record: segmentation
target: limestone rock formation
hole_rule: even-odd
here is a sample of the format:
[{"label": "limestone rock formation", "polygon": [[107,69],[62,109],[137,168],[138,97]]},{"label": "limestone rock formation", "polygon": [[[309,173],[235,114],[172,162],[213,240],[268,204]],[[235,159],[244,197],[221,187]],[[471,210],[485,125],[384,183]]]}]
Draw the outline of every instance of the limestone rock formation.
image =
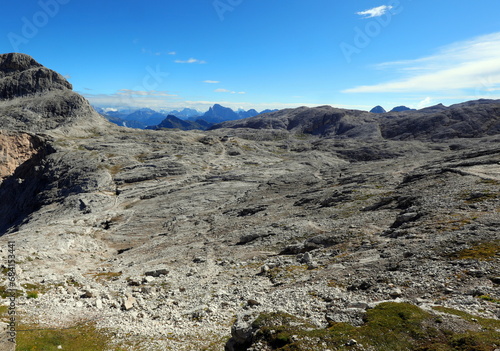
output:
[{"label": "limestone rock formation", "polygon": [[[111,125],[94,112],[83,98],[68,89],[48,88],[33,94],[13,97],[0,101],[0,155],[2,162],[0,192],[0,262],[8,262],[8,241],[15,241],[19,313],[26,324],[41,328],[56,328],[62,338],[65,328],[82,324],[95,326],[112,348],[159,350],[270,350],[274,349],[319,350],[342,348],[375,349],[371,336],[393,350],[395,335],[401,335],[411,348],[451,349],[458,344],[493,351],[500,342],[498,330],[500,311],[499,259],[500,157],[497,101],[477,101],[453,106],[376,115],[361,111],[336,109],[328,106],[284,110],[225,124],[211,131],[135,130]],[[9,284],[7,275],[0,278],[0,292]],[[27,56],[17,60],[36,66]]]},{"label": "limestone rock formation", "polygon": [[32,95],[38,93],[42,93],[55,90],[72,90],[72,85],[58,73],[46,68],[27,55],[11,53],[0,55],[0,100],[12,99],[12,98]]},{"label": "limestone rock formation", "polygon": [[64,127],[80,125],[81,129],[71,128],[73,133],[100,127],[104,128],[108,123],[100,116],[94,110],[84,98],[73,91],[70,83],[58,73],[42,66],[28,55],[14,53],[0,55],[0,129],[6,129],[20,131],[42,132],[59,128],[63,133],[70,130]]}]

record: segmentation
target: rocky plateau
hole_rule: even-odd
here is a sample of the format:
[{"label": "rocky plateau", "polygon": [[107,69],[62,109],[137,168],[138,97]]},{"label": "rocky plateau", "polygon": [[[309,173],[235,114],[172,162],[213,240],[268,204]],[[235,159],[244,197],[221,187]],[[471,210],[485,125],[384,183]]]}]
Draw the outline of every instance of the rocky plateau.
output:
[{"label": "rocky plateau", "polygon": [[[500,100],[480,100],[452,106],[379,114],[324,106],[283,110],[237,121],[224,122],[207,131],[141,130],[118,127],[104,120],[62,77],[24,54],[0,54],[0,259],[6,272],[9,240],[15,242],[16,257],[18,340],[30,329],[70,328],[87,324],[95,326],[105,341],[94,350],[229,350],[496,350],[500,345]],[[402,324],[416,316],[429,316],[424,329],[437,331],[406,345],[406,338],[392,348],[360,332],[371,327],[376,314],[399,306],[408,310],[394,314]],[[462,344],[447,338],[452,334],[468,336]],[[0,293],[8,287],[8,275],[0,278]]]}]

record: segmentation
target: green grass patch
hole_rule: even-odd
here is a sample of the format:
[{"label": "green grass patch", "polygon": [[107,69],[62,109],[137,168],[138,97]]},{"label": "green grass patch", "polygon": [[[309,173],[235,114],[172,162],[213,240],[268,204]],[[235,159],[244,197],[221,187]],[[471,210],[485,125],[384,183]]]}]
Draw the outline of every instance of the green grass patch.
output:
[{"label": "green grass patch", "polygon": [[[283,313],[277,313],[261,314],[252,325],[257,331],[257,338],[274,350],[291,351],[311,351],[327,349],[336,350],[354,349],[359,350],[384,351],[451,351],[455,350],[468,351],[492,351],[500,345],[500,321],[475,317],[459,311],[438,307],[437,311],[458,316],[471,324],[470,331],[462,332],[454,332],[444,329],[443,317],[437,316],[433,313],[425,311],[412,304],[387,302],[367,311],[362,326],[357,327],[344,323],[332,323],[328,328],[318,329],[305,320]],[[347,346],[348,340],[357,340],[357,346]],[[477,322],[482,326],[481,330],[477,332]]]},{"label": "green grass patch", "polygon": [[267,273],[266,271],[266,275],[269,279],[273,280],[282,279],[293,279],[295,276],[303,274],[304,271],[307,270],[307,266],[303,265],[289,265],[291,266],[280,267],[282,266],[271,268]]},{"label": "green grass patch", "polygon": [[80,351],[122,351],[124,350],[111,344],[111,337],[105,333],[97,329],[94,324],[90,324],[80,325],[73,328],[49,330],[28,330],[31,329],[36,329],[36,327],[32,327],[21,325],[18,329],[16,351],[54,351],[59,350],[57,346],[61,345],[63,350]]},{"label": "green grass patch", "polygon": [[460,317],[465,320],[470,322],[477,323],[483,328],[489,330],[500,330],[500,320],[485,318],[477,316],[458,310],[441,306],[437,306],[432,308],[435,310]]},{"label": "green grass patch", "polygon": [[98,273],[94,273],[88,274],[92,277],[97,281],[102,281],[100,282],[109,281],[113,281],[118,279],[122,274],[121,272],[100,272]]},{"label": "green grass patch", "polygon": [[481,192],[469,194],[466,198],[466,203],[471,204],[497,199],[499,197],[499,193],[496,193],[487,191],[485,192]]},{"label": "green grass patch", "polygon": [[[5,299],[6,298],[12,295],[12,294],[8,289],[8,288],[4,286],[0,286],[0,297]],[[16,291],[14,295],[17,297],[23,296],[22,295],[21,291],[17,290]]]},{"label": "green grass patch", "polygon": [[500,300],[498,299],[496,299],[488,295],[481,295],[483,296],[479,296],[479,300],[480,299],[490,302],[498,304],[500,304]]},{"label": "green grass patch", "polygon": [[34,299],[38,298],[38,292],[36,291],[28,291],[26,295],[28,297],[26,298],[30,298]]},{"label": "green grass patch", "polygon": [[499,256],[500,254],[500,240],[489,242],[484,242],[478,243],[469,248],[459,251],[450,255],[450,258],[464,260],[468,259],[472,259],[484,261],[490,261]]}]

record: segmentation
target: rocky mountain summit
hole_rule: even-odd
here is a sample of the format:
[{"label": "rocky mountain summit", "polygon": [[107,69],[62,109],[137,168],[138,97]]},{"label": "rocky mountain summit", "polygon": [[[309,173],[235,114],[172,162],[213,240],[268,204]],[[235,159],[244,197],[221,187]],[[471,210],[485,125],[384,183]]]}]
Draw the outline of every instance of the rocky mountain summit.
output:
[{"label": "rocky mountain summit", "polygon": [[0,121],[0,129],[5,129],[19,131],[41,132],[58,129],[67,132],[77,133],[94,128],[104,128],[109,124],[100,117],[83,97],[72,91],[72,86],[66,79],[56,72],[42,66],[29,56],[21,54],[2,54],[0,58],[0,113],[2,117]]},{"label": "rocky mountain summit", "polygon": [[[416,111],[393,112],[378,116],[362,111],[337,109],[327,106],[283,110],[239,121],[225,122],[212,131],[136,130],[111,125],[92,109],[86,100],[61,83],[42,88],[35,72],[41,67],[24,54],[0,55],[0,61],[28,62],[30,66],[6,64],[0,82],[6,92],[16,91],[3,80],[9,75],[32,74],[32,93],[0,96],[0,261],[7,262],[9,241],[15,241],[18,333],[18,346],[28,349],[34,345],[71,350],[74,339],[94,350],[251,350],[494,350],[500,347],[500,157],[499,102],[486,100]],[[5,296],[9,277],[0,278],[0,296]]]},{"label": "rocky mountain summit", "polygon": [[59,74],[42,66],[29,56],[16,54],[8,54],[0,56],[0,96],[2,100],[15,98],[53,90],[63,90],[72,89],[72,86]]}]

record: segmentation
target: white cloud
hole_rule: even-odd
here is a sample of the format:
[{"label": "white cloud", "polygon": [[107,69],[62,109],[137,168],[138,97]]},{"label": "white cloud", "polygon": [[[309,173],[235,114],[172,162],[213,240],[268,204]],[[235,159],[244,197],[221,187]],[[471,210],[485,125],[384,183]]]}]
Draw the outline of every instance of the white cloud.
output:
[{"label": "white cloud", "polygon": [[215,89],[214,92],[223,93],[238,94],[242,95],[247,93],[243,91],[235,92],[237,91],[232,91],[227,89],[219,88],[220,89]]},{"label": "white cloud", "polygon": [[480,97],[484,92],[500,89],[500,66],[498,62],[500,55],[500,32],[499,32],[452,44],[442,48],[434,55],[413,60],[390,62],[377,65],[378,69],[389,69],[400,74],[401,78],[395,80],[374,85],[360,86],[344,90],[345,93],[376,93],[399,92],[409,93],[438,92],[444,93],[462,90],[473,90]]},{"label": "white cloud", "polygon": [[169,52],[163,51],[154,51],[150,49],[143,47],[142,49],[141,47],[141,52],[144,54],[155,56],[162,56],[166,54],[167,55],[176,55],[176,52],[174,51]]},{"label": "white cloud", "polygon": [[378,17],[383,15],[387,12],[393,8],[393,6],[391,6],[383,5],[378,7],[355,13],[362,16],[365,16],[362,18],[369,18]]},{"label": "white cloud", "polygon": [[210,80],[206,80],[202,82],[210,84],[217,84],[221,82],[219,81]]},{"label": "white cloud", "polygon": [[153,90],[149,91],[142,91],[126,89],[121,89],[116,93],[117,95],[126,96],[145,96],[166,97],[173,97],[177,96],[177,95],[166,93],[168,92],[162,91],[157,91]]},{"label": "white cloud", "polygon": [[[321,105],[328,105],[328,102],[320,103],[310,103],[302,101],[298,101],[293,103],[285,103],[276,101],[264,102],[266,103],[246,101],[242,102],[221,100],[205,101],[200,100],[196,101],[190,100],[174,95],[168,97],[147,95],[136,95],[132,96],[115,93],[113,94],[86,94],[81,92],[90,102],[92,105],[111,110],[131,108],[150,108],[156,110],[172,110],[176,109],[179,110],[186,107],[196,109],[199,111],[206,111],[215,104],[219,104],[236,110],[240,108],[247,110],[253,108],[259,111],[266,109],[273,109],[296,108],[302,106],[315,107]],[[350,109],[367,109],[373,107],[362,105],[342,105],[336,104],[335,107]],[[139,91],[127,90],[123,90],[119,92],[136,93]]]},{"label": "white cloud", "polygon": [[432,98],[428,97],[427,97],[421,101],[417,104],[417,109],[420,109],[426,107],[431,106],[433,105],[432,100]]},{"label": "white cloud", "polygon": [[190,64],[194,63],[201,64],[205,64],[206,62],[207,61],[200,60],[193,58],[191,58],[187,60],[175,60],[175,63],[186,63]]},{"label": "white cloud", "polygon": [[178,95],[169,93],[165,91],[147,91],[126,89],[122,89],[112,94],[94,94],[82,93],[82,95],[90,101],[93,105],[102,107],[119,109],[122,108],[131,108],[135,107],[140,108],[148,107],[153,109],[158,108],[162,108],[166,106],[174,104],[177,105],[179,100],[182,100]]}]

